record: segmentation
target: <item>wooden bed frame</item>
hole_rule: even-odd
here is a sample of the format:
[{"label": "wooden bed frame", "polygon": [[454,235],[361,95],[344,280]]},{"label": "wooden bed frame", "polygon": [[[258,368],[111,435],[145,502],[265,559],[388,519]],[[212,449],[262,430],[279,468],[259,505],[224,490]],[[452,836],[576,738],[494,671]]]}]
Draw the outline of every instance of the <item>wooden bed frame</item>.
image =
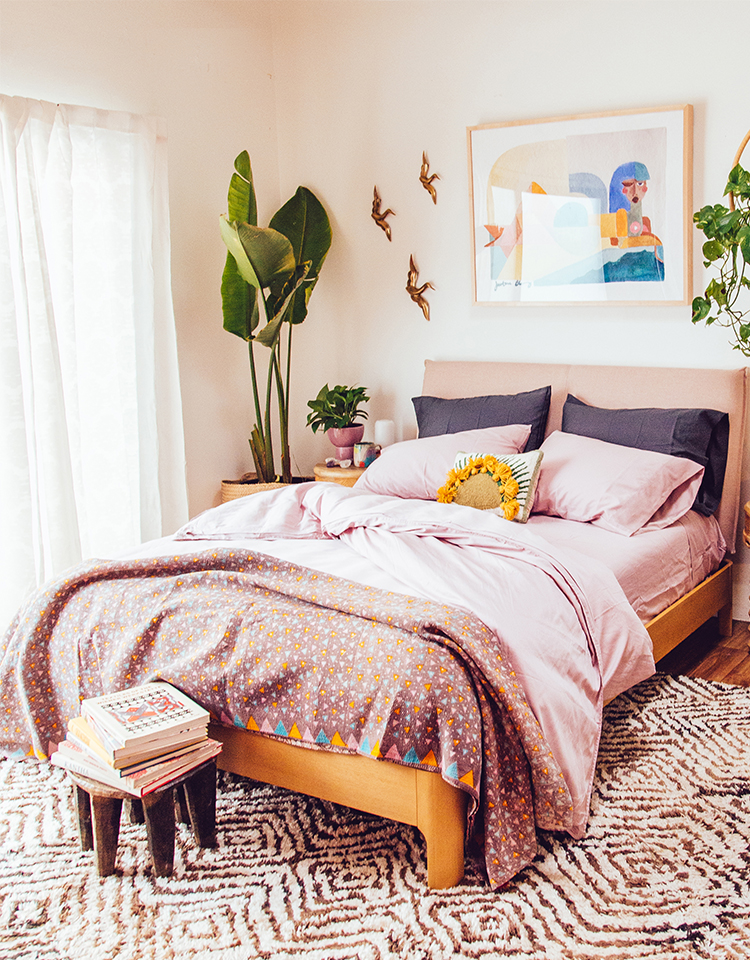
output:
[{"label": "wooden bed frame", "polygon": [[[434,773],[407,766],[372,760],[364,756],[307,749],[251,732],[212,724],[209,734],[224,743],[218,762],[221,769],[418,827],[425,839],[429,888],[445,888],[455,885],[463,876],[467,796]],[[746,370],[698,370],[452,361],[427,361],[422,394],[450,398],[514,393],[552,384],[553,390],[547,433],[560,427],[562,406],[569,391],[588,404],[612,408],[657,407],[708,407],[730,413],[729,456],[722,499],[717,516],[730,552],[734,552],[740,502],[740,483],[746,407]],[[658,661],[710,618],[717,616],[721,635],[732,633],[732,564],[727,559],[721,568],[647,624]]]}]

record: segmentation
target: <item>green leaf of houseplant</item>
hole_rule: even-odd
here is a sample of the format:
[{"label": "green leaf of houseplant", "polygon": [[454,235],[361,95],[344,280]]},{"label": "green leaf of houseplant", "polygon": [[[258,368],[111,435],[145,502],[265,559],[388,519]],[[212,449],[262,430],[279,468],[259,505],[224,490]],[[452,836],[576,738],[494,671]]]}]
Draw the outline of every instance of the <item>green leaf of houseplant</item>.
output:
[{"label": "green leaf of houseplant", "polygon": [[711,262],[716,260],[723,256],[725,249],[723,244],[717,239],[712,239],[703,244],[702,251],[707,261]]},{"label": "green leaf of houseplant", "polygon": [[287,319],[299,289],[306,279],[306,271],[303,270],[302,274],[293,286],[289,289],[285,299],[277,307],[277,311],[269,320],[265,327],[257,334],[256,339],[265,346],[273,347],[278,339],[282,323]]},{"label": "green leaf of houseplant", "polygon": [[242,222],[257,225],[257,206],[249,155],[247,151],[243,151],[235,160],[235,172],[231,179],[228,194],[228,220]]},{"label": "green leaf of houseplant", "polygon": [[223,214],[220,219],[221,234],[229,251],[236,261],[240,275],[246,282],[259,289],[267,287],[275,280],[285,281],[294,271],[295,263],[291,244],[285,236],[274,230],[236,221],[229,221]]},{"label": "green leaf of houseplant", "polygon": [[[224,329],[247,341],[251,339],[253,332],[259,323],[259,310],[256,290],[248,285],[241,275],[235,257],[228,251],[221,283],[221,289]],[[228,220],[257,224],[257,207],[249,155],[247,151],[243,151],[234,161],[235,171],[231,179],[228,194]]]},{"label": "green leaf of houseplant", "polygon": [[[331,244],[331,231],[330,222],[325,210],[315,195],[306,187],[299,187],[291,199],[280,208],[271,220],[270,226],[286,236],[292,244],[294,257],[299,271],[306,267],[306,279],[303,291],[297,291],[289,312],[289,319],[293,324],[301,323],[307,316],[307,304]],[[272,292],[277,299],[285,297],[285,292],[275,288]]]},{"label": "green leaf of houseplant", "polygon": [[697,323],[705,319],[711,311],[711,302],[703,297],[697,296],[692,300],[692,322]]},{"label": "green leaf of houseplant", "polygon": [[750,225],[745,224],[738,232],[738,239],[741,253],[745,263],[750,264]]},{"label": "green leaf of houseplant", "polygon": [[253,333],[259,322],[258,294],[256,288],[248,284],[239,273],[236,261],[230,252],[228,253],[221,283],[221,291],[224,329],[247,341],[251,339]]}]

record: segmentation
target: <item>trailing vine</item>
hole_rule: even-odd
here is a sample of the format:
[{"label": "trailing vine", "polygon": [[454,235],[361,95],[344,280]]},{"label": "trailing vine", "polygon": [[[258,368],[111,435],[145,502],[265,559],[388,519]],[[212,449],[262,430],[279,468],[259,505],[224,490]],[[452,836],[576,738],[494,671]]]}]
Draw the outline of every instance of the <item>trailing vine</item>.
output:
[{"label": "trailing vine", "polygon": [[750,288],[750,280],[746,274],[750,258],[750,174],[737,163],[731,171],[724,194],[730,197],[729,209],[721,204],[706,206],[694,214],[693,219],[697,227],[707,238],[703,245],[704,266],[718,269],[718,276],[711,279],[703,295],[695,297],[692,303],[692,323],[704,321],[708,326],[716,323],[732,330],[734,341],[733,348],[750,357],[750,322],[746,319],[749,310],[740,306],[743,289]]}]

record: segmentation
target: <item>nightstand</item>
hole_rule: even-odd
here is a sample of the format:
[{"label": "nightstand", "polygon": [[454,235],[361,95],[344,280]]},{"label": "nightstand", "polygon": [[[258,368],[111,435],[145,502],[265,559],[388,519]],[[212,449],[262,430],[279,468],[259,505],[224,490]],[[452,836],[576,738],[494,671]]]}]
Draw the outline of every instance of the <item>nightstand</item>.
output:
[{"label": "nightstand", "polygon": [[324,464],[317,464],[314,468],[315,481],[332,482],[345,486],[353,486],[359,477],[364,473],[366,468],[354,467],[341,467],[337,466],[329,467]]}]

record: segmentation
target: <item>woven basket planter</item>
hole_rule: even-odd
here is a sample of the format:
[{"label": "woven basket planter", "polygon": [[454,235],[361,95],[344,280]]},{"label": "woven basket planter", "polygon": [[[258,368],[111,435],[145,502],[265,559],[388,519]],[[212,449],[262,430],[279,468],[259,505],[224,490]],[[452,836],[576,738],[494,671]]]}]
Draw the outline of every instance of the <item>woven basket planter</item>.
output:
[{"label": "woven basket planter", "polygon": [[[221,502],[223,503],[249,495],[287,486],[284,482],[277,482],[259,483],[254,473],[243,474],[240,479],[232,481],[226,480],[221,481]],[[314,477],[294,477],[292,483],[299,483],[314,480]]]}]

